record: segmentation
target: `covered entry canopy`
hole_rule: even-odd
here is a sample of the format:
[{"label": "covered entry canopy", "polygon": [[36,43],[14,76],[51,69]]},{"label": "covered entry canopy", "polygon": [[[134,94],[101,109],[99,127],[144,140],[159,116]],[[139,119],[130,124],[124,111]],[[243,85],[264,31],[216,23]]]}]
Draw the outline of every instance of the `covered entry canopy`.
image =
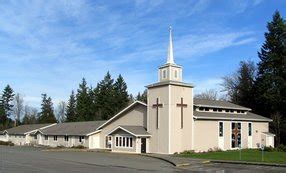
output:
[{"label": "covered entry canopy", "polygon": [[118,127],[111,131],[108,135],[111,135],[116,133],[117,132],[122,130],[123,131],[127,133],[136,137],[151,137],[151,133],[150,135],[143,126],[118,126]]}]

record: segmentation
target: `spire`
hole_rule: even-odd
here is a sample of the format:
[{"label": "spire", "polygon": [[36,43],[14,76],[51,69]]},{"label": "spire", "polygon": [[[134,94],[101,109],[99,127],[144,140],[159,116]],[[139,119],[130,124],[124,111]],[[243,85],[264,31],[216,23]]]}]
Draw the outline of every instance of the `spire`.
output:
[{"label": "spire", "polygon": [[167,59],[167,64],[176,64],[174,63],[173,50],[173,42],[172,33],[172,29],[170,25],[169,30],[169,35],[170,33],[169,40],[168,54]]}]

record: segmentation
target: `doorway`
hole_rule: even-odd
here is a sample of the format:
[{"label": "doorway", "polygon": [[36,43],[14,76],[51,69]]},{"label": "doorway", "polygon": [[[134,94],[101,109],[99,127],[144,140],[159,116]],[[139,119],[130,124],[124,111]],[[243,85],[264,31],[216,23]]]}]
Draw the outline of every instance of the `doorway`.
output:
[{"label": "doorway", "polygon": [[146,153],[146,138],[141,138],[141,153]]}]

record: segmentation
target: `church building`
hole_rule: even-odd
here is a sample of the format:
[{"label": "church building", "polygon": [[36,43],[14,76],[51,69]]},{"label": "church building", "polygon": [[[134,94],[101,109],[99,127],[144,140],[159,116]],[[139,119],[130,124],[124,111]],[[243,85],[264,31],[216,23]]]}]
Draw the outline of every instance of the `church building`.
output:
[{"label": "church building", "polygon": [[[83,124],[86,122],[70,123],[64,123],[51,126],[44,129],[38,129],[33,133],[41,136],[36,138],[41,145],[64,146],[70,146],[87,143],[83,145],[91,149],[107,149],[116,152],[149,153],[171,154],[191,150],[198,152],[213,150],[231,150],[241,148],[259,148],[262,146],[274,146],[274,135],[269,132],[269,124],[272,120],[268,118],[252,113],[251,109],[225,101],[219,101],[200,99],[195,99],[193,94],[194,86],[183,81],[183,67],[175,63],[173,51],[173,45],[172,32],[170,28],[170,35],[167,59],[166,63],[159,67],[158,74],[158,82],[147,86],[147,103],[136,101],[106,121],[96,122],[87,122],[88,126]],[[5,133],[5,137],[9,136],[9,128]],[[69,139],[80,140],[76,142],[70,142]]]}]

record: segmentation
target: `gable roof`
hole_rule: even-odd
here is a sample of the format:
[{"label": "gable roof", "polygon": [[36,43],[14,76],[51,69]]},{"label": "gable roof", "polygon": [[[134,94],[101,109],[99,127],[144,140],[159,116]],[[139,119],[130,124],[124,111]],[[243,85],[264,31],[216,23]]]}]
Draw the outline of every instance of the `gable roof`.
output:
[{"label": "gable roof", "polygon": [[202,99],[194,98],[194,105],[200,107],[207,107],[218,108],[235,109],[248,111],[252,111],[250,110],[252,109],[244,107],[236,104],[234,104],[230,102],[225,101],[215,100]]},{"label": "gable roof", "polygon": [[116,128],[109,133],[109,135],[115,133],[116,131],[121,129],[122,130],[134,136],[139,137],[144,137],[142,136],[146,137],[151,136],[143,126],[120,126]]},{"label": "gable roof", "polygon": [[245,114],[226,113],[224,113],[208,112],[204,112],[194,111],[194,118],[197,119],[217,120],[231,120],[254,121],[271,122],[272,120],[268,118],[262,116],[249,112],[248,112]]},{"label": "gable roof", "polygon": [[23,135],[27,133],[32,132],[39,129],[44,129],[42,128],[48,127],[56,124],[51,124],[51,123],[49,124],[32,124],[22,125],[5,130],[7,131],[9,135],[14,134]]},{"label": "gable roof", "polygon": [[147,107],[147,104],[146,104],[142,102],[137,100],[137,101],[134,102],[125,108],[115,115],[100,126],[96,129],[99,130],[108,124],[112,122],[116,119],[118,118],[126,112],[130,110],[137,105],[142,105],[146,107]]},{"label": "gable roof", "polygon": [[106,121],[86,121],[82,122],[78,122],[60,123],[58,124],[46,129],[40,130],[41,133],[45,135],[74,135],[78,136],[82,135],[84,136],[92,134],[97,131],[96,129]]}]

